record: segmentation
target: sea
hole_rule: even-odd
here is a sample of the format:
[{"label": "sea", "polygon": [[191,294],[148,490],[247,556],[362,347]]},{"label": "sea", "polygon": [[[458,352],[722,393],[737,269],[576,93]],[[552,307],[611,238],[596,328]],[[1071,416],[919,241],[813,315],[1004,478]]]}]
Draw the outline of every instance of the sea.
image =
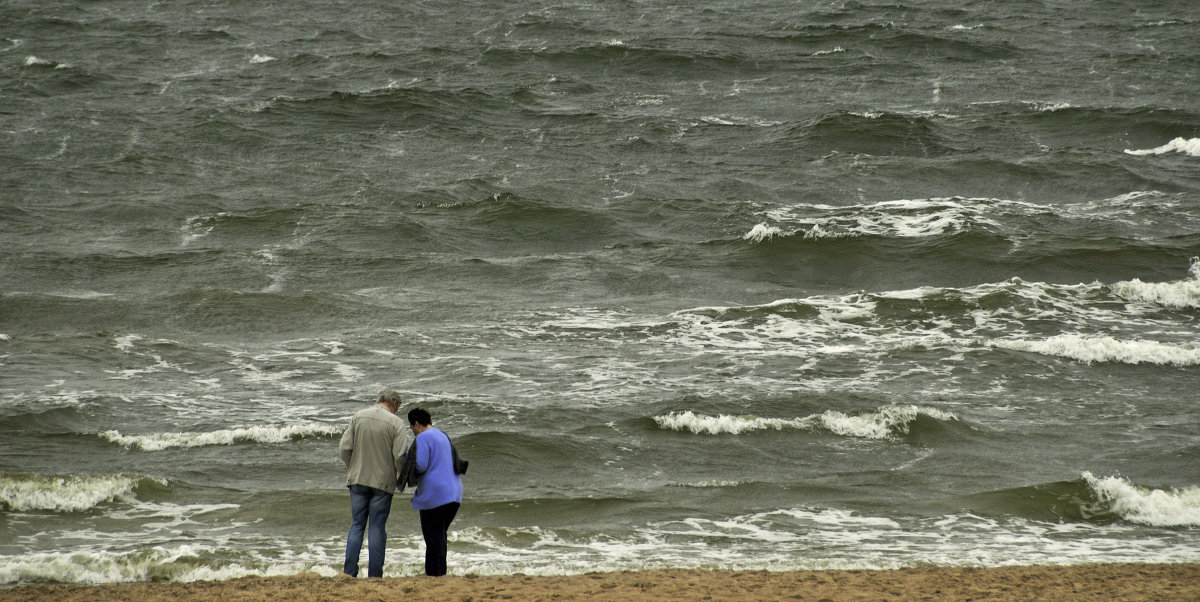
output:
[{"label": "sea", "polygon": [[[351,515],[338,442],[352,415],[390,386],[405,396],[400,412],[423,406],[471,464],[448,548],[452,575],[560,575],[667,568],[765,570],[1200,562],[1200,3],[1188,0],[608,0],[456,1],[6,0],[0,3],[0,585],[211,580],[340,571]],[[384,575],[421,575],[425,549],[409,491],[394,498]]]}]

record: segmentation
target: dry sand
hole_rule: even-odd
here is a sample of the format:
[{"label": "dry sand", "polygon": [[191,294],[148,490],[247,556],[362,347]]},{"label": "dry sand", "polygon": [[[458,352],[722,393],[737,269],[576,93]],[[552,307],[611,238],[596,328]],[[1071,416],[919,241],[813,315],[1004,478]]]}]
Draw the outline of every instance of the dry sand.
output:
[{"label": "dry sand", "polygon": [[109,601],[267,600],[442,601],[516,600],[877,600],[1150,600],[1177,601],[1200,600],[1200,564],[1104,564],[1057,567],[1039,566],[991,568],[958,568],[934,567],[891,570],[841,570],[785,572],[702,570],[670,570],[536,577],[522,575],[423,577],[372,579],[330,578],[311,574],[283,577],[251,577],[217,582],[120,584],[95,586],[65,585],[25,585],[0,590],[0,600]]}]

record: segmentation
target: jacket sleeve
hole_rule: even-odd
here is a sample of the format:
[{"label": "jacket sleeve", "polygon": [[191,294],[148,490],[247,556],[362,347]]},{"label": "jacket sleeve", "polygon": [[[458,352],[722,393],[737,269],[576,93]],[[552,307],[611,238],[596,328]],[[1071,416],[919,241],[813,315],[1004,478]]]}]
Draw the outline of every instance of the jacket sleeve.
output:
[{"label": "jacket sleeve", "polygon": [[342,435],[339,445],[339,455],[344,464],[349,468],[354,446],[354,421],[352,420],[350,425]]},{"label": "jacket sleeve", "polygon": [[414,455],[414,463],[416,472],[423,473],[427,471],[430,460],[432,433],[423,437],[418,436],[413,444],[416,451]]},{"label": "jacket sleeve", "polygon": [[469,461],[460,458],[456,448],[451,441],[451,447],[453,467],[453,472],[457,475],[461,475],[466,473],[469,465]]},{"label": "jacket sleeve", "polygon": [[393,440],[392,449],[392,453],[394,460],[394,466],[397,476],[401,475],[404,467],[406,453],[409,446],[409,435],[403,431],[399,431]]},{"label": "jacket sleeve", "polygon": [[402,457],[403,461],[399,474],[397,485],[398,492],[403,492],[406,487],[411,486],[416,486],[418,477],[416,466],[416,442],[414,441],[410,446],[406,454]]}]

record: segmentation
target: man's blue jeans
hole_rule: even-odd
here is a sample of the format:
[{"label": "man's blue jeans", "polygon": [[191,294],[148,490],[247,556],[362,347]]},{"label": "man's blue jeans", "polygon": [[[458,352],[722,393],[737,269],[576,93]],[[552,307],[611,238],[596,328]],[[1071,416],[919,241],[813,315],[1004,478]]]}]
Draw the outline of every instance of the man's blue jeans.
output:
[{"label": "man's blue jeans", "polygon": [[368,539],[368,577],[382,577],[387,538],[386,527],[393,495],[382,490],[362,485],[350,485],[349,489],[351,501],[352,524],[348,535],[343,572],[356,578],[359,571],[359,558],[365,531]]}]

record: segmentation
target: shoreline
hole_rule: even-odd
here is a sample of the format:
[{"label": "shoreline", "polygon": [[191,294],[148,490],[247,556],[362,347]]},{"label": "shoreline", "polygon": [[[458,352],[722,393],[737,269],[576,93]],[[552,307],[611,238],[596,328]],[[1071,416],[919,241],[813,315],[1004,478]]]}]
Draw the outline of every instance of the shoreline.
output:
[{"label": "shoreline", "polygon": [[432,600],[553,600],[576,599],[621,600],[719,600],[772,599],[820,600],[1017,599],[1088,600],[1171,600],[1200,599],[1200,563],[1154,564],[1122,564],[1046,565],[997,567],[927,567],[880,570],[822,570],[800,571],[673,569],[552,576],[505,575],[495,576],[400,577],[367,580],[342,576],[324,577],[313,573],[272,577],[246,577],[224,581],[170,582],[145,582],[97,585],[53,584],[19,584],[0,587],[0,600],[115,601],[261,600],[268,598],[295,600],[352,600],[375,599]]}]

